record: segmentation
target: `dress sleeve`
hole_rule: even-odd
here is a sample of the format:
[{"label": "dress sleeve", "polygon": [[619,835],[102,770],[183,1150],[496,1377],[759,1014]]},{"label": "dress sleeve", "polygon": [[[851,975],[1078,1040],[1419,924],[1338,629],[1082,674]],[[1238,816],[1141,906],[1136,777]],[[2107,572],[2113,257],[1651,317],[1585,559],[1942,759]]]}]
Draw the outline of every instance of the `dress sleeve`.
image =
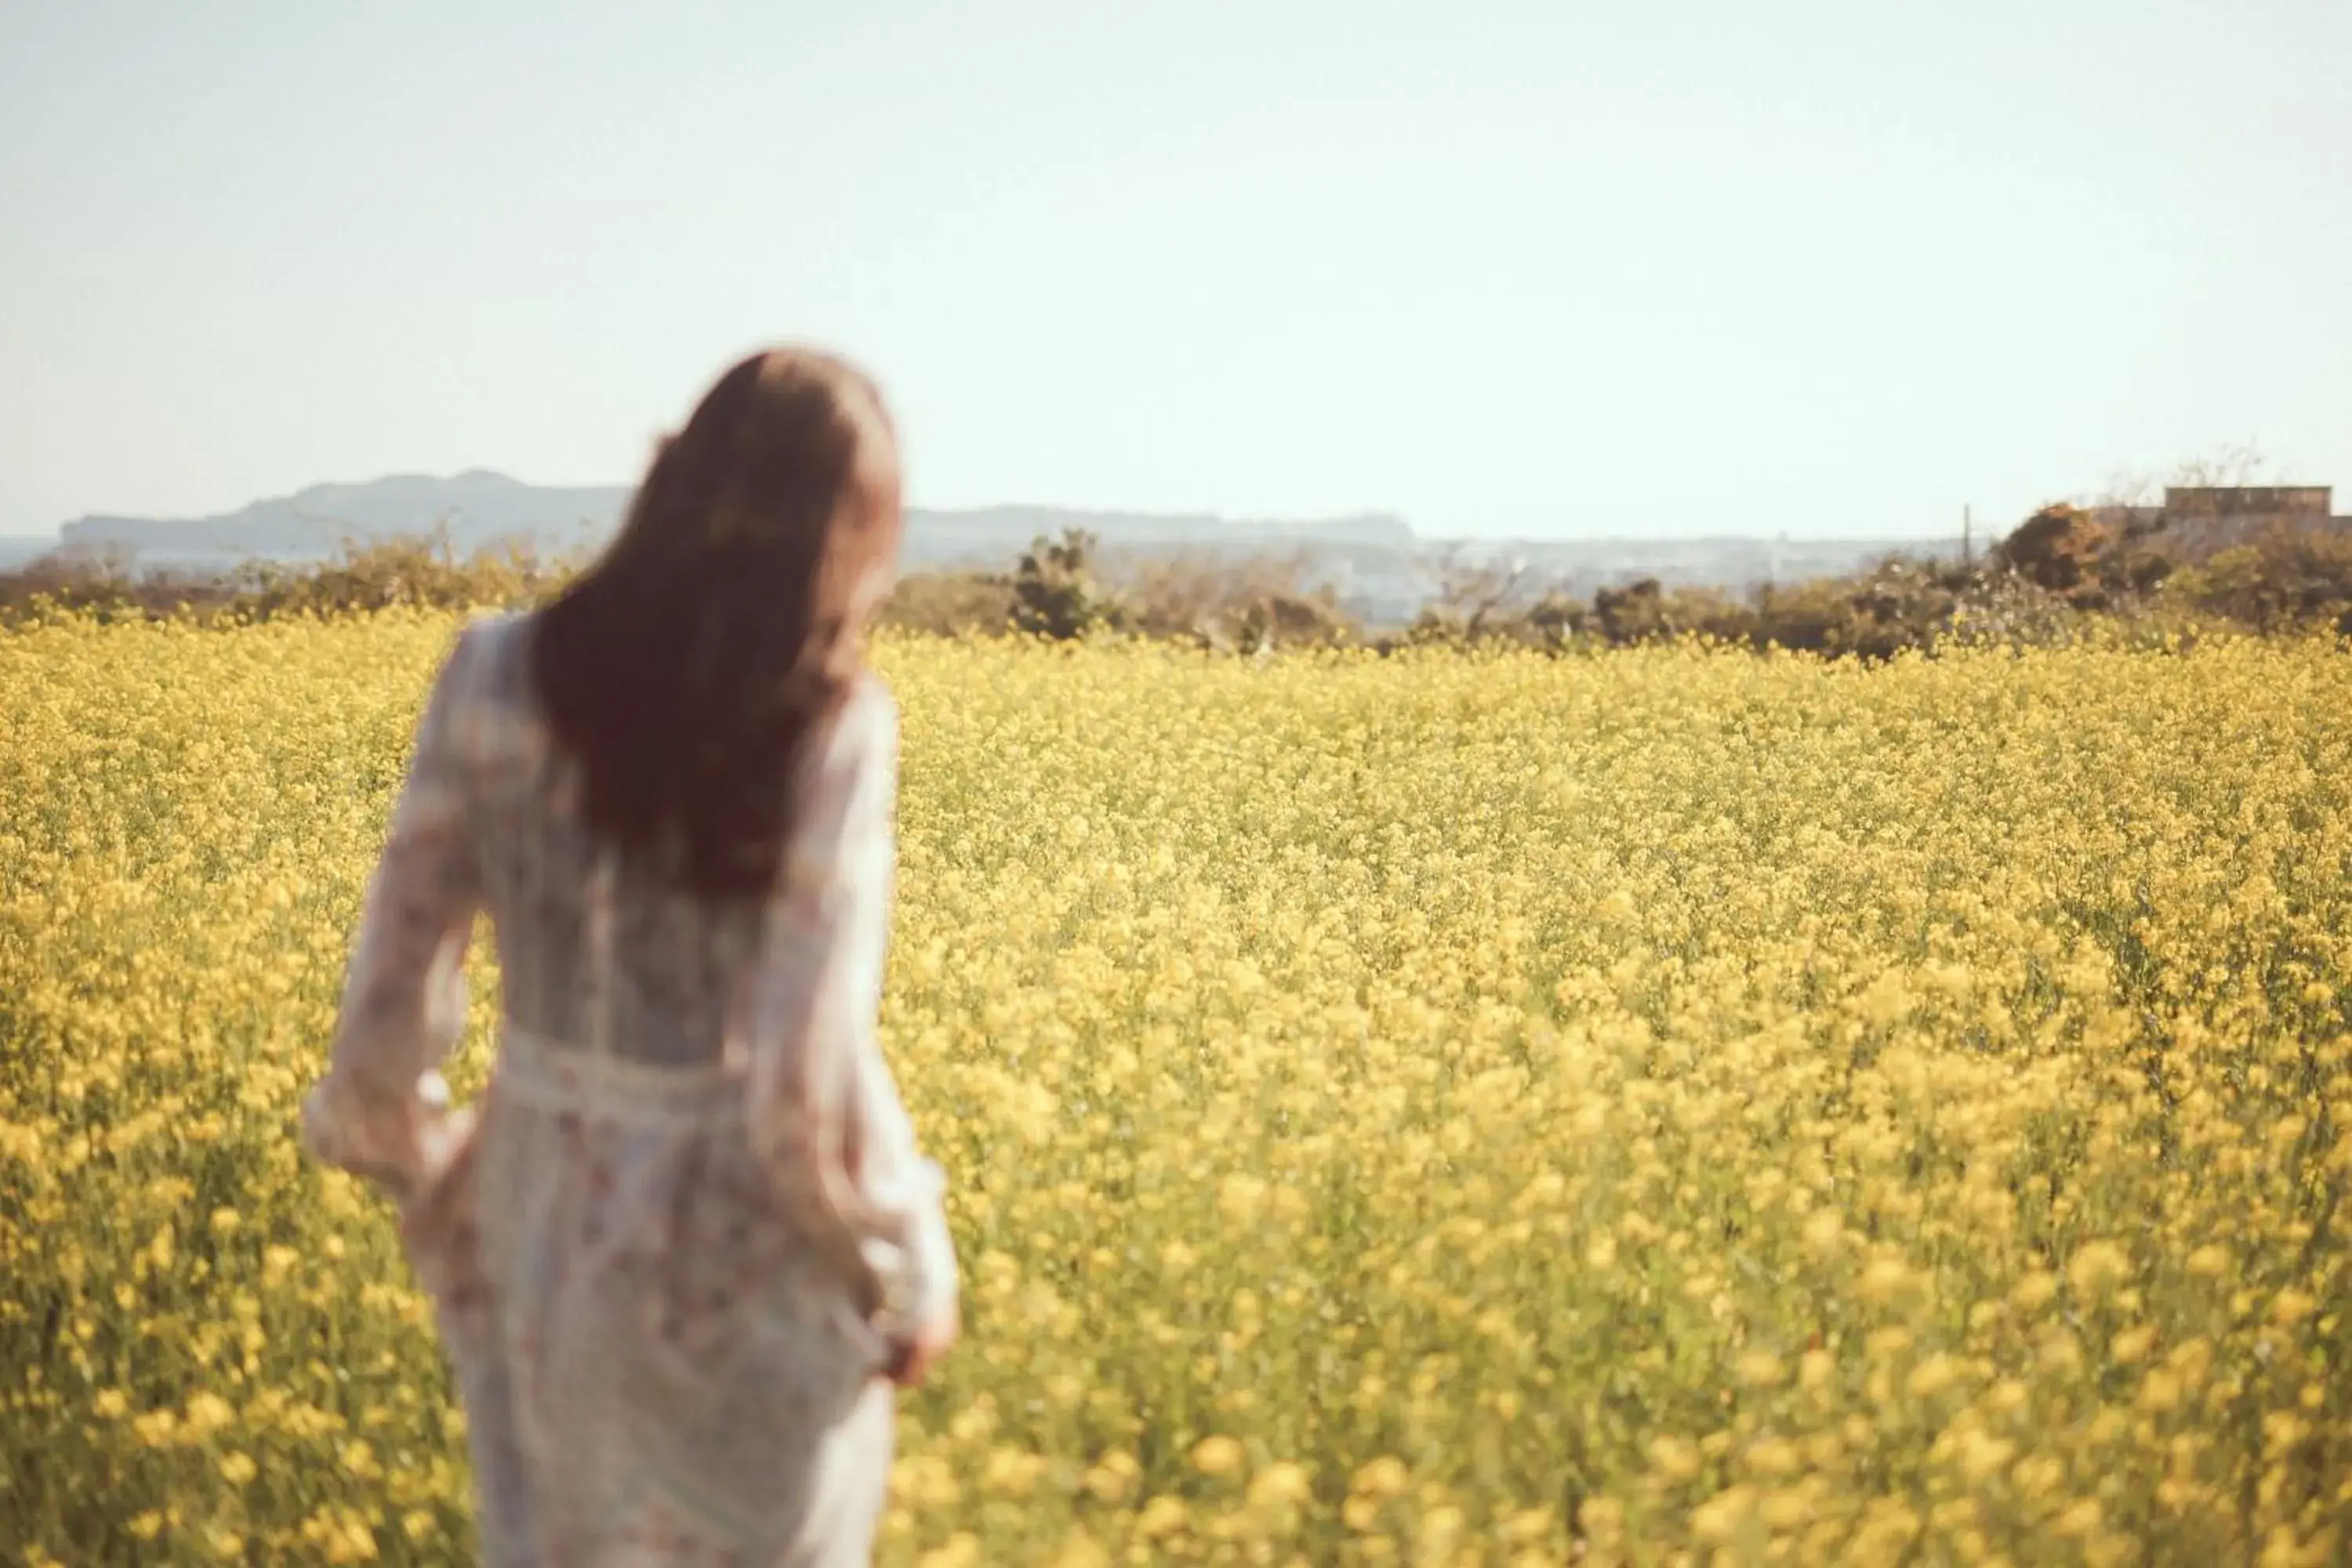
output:
[{"label": "dress sleeve", "polygon": [[415,734],[412,759],[394,810],[385,847],[365,895],[326,1074],[303,1106],[304,1142],[315,1156],[407,1196],[446,1159],[463,1128],[444,1114],[446,1096],[436,1069],[459,1038],[467,995],[462,968],[481,893],[471,827],[472,786],[465,730],[474,717],[468,689],[482,654],[482,627],[467,627],[437,676]]},{"label": "dress sleeve", "polygon": [[798,1163],[825,1197],[875,1276],[889,1316],[906,1329],[936,1321],[952,1308],[958,1285],[956,1260],[944,1217],[942,1172],[921,1153],[876,1034],[893,896],[898,750],[895,710],[886,695],[868,687],[845,709],[801,787],[782,885],[769,910],[764,947],[749,996],[752,1134],[772,1168]]}]

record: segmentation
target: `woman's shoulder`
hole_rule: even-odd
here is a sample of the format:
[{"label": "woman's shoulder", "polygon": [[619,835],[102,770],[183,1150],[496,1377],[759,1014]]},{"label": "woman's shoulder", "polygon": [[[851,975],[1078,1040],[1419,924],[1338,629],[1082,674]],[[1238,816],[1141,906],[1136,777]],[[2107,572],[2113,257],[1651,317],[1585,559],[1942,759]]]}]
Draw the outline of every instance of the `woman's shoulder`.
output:
[{"label": "woman's shoulder", "polygon": [[795,772],[802,812],[820,817],[826,814],[818,802],[845,800],[870,787],[876,775],[895,774],[898,742],[898,707],[887,687],[871,674],[861,674],[846,693],[819,721],[807,739]]},{"label": "woman's shoulder", "polygon": [[861,671],[834,719],[832,745],[826,748],[861,768],[895,760],[898,735],[898,709],[888,685],[871,671]]},{"label": "woman's shoulder", "polygon": [[524,761],[536,754],[539,727],[531,697],[527,648],[532,616],[525,610],[473,615],[461,624],[442,675],[456,704],[458,728],[477,763]]},{"label": "woman's shoulder", "polygon": [[456,643],[456,656],[484,665],[510,660],[522,645],[534,615],[529,610],[483,611],[467,616],[459,625]]},{"label": "woman's shoulder", "polygon": [[856,714],[859,721],[870,726],[895,731],[898,715],[898,702],[890,688],[879,675],[870,670],[862,670],[854,681],[845,707]]},{"label": "woman's shoulder", "polygon": [[463,670],[467,683],[477,695],[496,706],[523,706],[529,691],[529,642],[536,623],[536,615],[529,609],[477,613],[461,623],[451,659],[452,668]]}]

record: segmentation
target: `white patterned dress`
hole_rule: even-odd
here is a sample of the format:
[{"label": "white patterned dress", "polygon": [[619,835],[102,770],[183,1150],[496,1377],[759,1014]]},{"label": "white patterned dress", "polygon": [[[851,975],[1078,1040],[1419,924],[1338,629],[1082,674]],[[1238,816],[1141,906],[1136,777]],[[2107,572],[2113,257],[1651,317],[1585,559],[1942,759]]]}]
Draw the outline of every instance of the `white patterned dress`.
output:
[{"label": "white patterned dress", "polygon": [[[362,916],[330,1068],[304,1107],[306,1142],[321,1159],[382,1182],[398,1201],[409,1257],[432,1297],[467,1417],[484,1561],[502,1568],[686,1564],[829,1567],[867,1563],[892,1454],[893,1389],[881,1374],[896,1335],[951,1302],[957,1284],[937,1167],[921,1157],[875,1037],[891,884],[898,729],[891,700],[869,677],[813,745],[798,773],[784,877],[764,906],[709,903],[678,890],[661,865],[602,852],[582,827],[574,772],[555,750],[527,678],[528,616],[472,623],[436,679]],[[465,1008],[461,963],[478,911],[494,929],[505,1017],[491,1081],[478,1106],[448,1114],[436,1068],[457,1039]]]}]

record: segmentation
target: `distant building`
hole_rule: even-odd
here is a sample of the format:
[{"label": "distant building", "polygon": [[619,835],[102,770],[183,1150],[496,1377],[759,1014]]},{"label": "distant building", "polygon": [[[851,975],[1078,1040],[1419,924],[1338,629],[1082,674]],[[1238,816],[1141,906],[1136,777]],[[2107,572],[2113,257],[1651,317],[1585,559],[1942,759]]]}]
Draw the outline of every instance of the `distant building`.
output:
[{"label": "distant building", "polygon": [[2332,489],[2327,486],[2253,486],[2166,488],[2164,510],[2176,515],[2200,512],[2216,515],[2251,515],[2330,519]]},{"label": "distant building", "polygon": [[2334,515],[2331,486],[2168,486],[2161,505],[2093,508],[2099,520],[2160,537],[2166,545],[2192,555],[2200,555],[2253,540],[2273,529],[2352,532],[2352,516]]}]

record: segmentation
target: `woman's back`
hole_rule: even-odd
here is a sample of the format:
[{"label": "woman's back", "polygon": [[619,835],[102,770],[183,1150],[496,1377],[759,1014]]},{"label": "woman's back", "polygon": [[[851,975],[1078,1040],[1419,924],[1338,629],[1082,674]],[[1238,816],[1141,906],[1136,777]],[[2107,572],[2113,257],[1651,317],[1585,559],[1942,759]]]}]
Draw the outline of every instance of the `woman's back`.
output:
[{"label": "woman's back", "polygon": [[[612,870],[614,937],[608,971],[595,975],[589,910],[600,850],[582,815],[579,773],[557,749],[530,679],[530,616],[518,614],[481,623],[461,724],[478,801],[471,827],[483,903],[495,929],[504,1015],[514,1027],[559,1045],[585,1045],[600,1025],[611,1053],[629,1060],[679,1066],[717,1062],[724,1048],[730,1014],[761,953],[767,909],[756,900],[709,900],[682,884],[677,845],[615,857]],[[812,755],[791,787],[800,802],[798,842],[787,852],[803,862],[824,855],[858,862],[857,875],[887,883],[891,859],[887,838],[866,831],[856,843],[827,843],[822,836],[844,816],[838,802],[818,798],[829,775]],[[889,726],[889,698],[870,679],[859,684],[825,739]],[[592,1021],[587,1011],[591,995],[601,996],[604,1017]]]},{"label": "woman's back", "polygon": [[[848,1565],[866,1561],[889,1466],[891,1379],[915,1376],[954,1332],[956,1275],[937,1168],[922,1158],[875,1036],[890,901],[897,751],[895,708],[856,658],[856,633],[885,580],[898,521],[895,454],[869,384],[823,355],[760,355],[730,372],[656,461],[614,548],[547,609],[470,624],[436,680],[360,925],[328,1073],[305,1103],[305,1134],[321,1159],[382,1182],[399,1205],[407,1254],[434,1300],[466,1410],[486,1558],[497,1563]],[[477,1107],[447,1115],[436,1068],[461,1035],[467,944],[484,913],[497,940],[503,1015],[492,1080]]]}]

